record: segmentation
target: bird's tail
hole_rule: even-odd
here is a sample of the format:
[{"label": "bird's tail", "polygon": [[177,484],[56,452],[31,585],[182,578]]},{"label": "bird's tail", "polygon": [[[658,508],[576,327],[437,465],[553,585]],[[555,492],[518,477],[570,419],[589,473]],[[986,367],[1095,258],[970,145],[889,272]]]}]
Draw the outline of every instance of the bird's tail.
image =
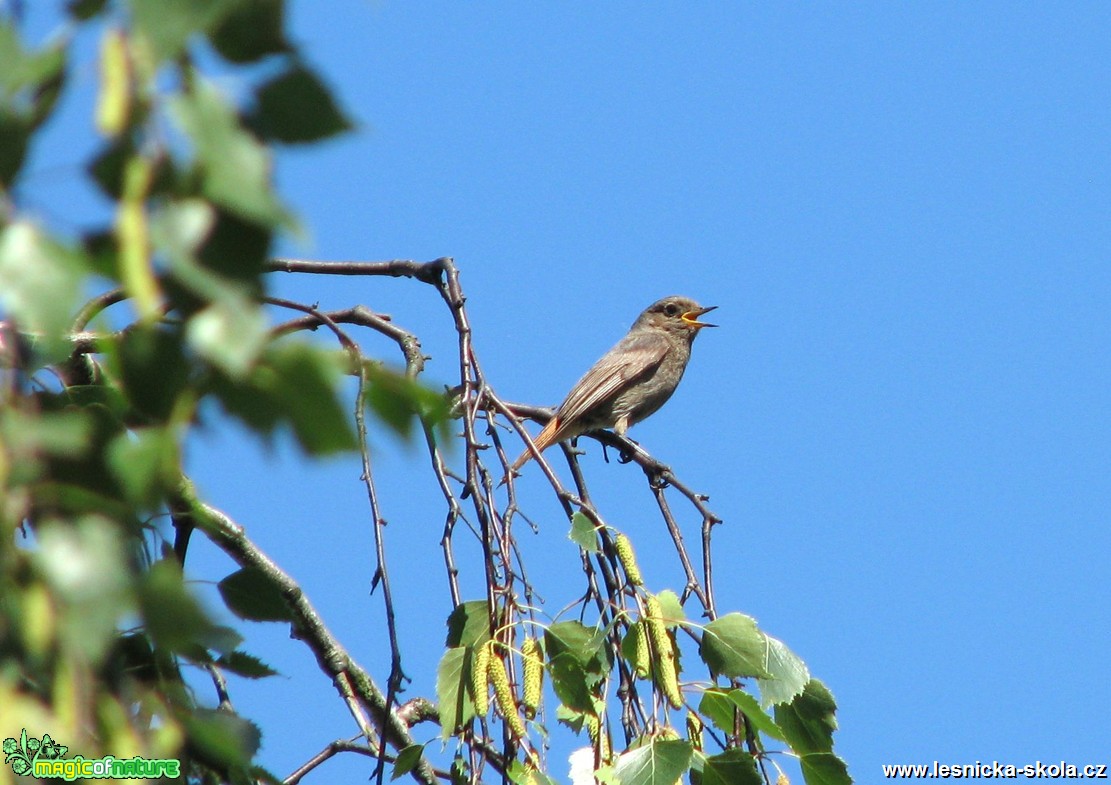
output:
[{"label": "bird's tail", "polygon": [[[560,439],[564,436],[559,433],[561,424],[557,417],[552,417],[533,441],[539,453]],[[516,473],[532,456],[531,450],[527,449],[518,457],[510,467],[509,474]]]}]

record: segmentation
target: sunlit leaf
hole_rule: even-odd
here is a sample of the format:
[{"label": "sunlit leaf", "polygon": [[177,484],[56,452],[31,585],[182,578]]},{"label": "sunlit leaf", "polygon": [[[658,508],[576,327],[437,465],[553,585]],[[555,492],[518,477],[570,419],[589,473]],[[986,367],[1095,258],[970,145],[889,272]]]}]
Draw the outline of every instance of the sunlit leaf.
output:
[{"label": "sunlit leaf", "polygon": [[137,28],[146,38],[155,56],[161,60],[175,58],[192,36],[213,28],[239,4],[239,0],[191,0],[187,2],[150,2],[146,0],[129,0],[132,18]]},{"label": "sunlit leaf", "polygon": [[24,162],[30,136],[52,111],[63,82],[68,48],[63,38],[37,52],[25,50],[20,40],[18,30],[6,19],[0,19],[0,98],[0,185],[10,188]]},{"label": "sunlit leaf", "polygon": [[115,631],[117,620],[133,608],[132,573],[128,568],[125,544],[118,527],[106,519],[90,516],[75,522],[47,524],[39,528],[39,547],[34,556],[39,570],[62,602],[62,634],[74,651],[81,651],[92,662],[96,662],[105,652]]},{"label": "sunlit leaf", "polygon": [[577,621],[564,621],[551,624],[545,632],[545,650],[553,660],[558,654],[566,653],[574,657],[588,672],[599,673],[608,670],[609,660],[609,652],[606,646],[606,628],[589,627]]},{"label": "sunlit leaf", "polygon": [[473,600],[462,603],[452,611],[447,620],[448,633],[446,643],[448,647],[464,647],[477,645],[490,639],[490,619],[488,606],[486,600]]},{"label": "sunlit leaf", "polygon": [[440,661],[437,673],[436,691],[442,738],[450,738],[461,725],[474,715],[474,708],[467,687],[465,664],[467,649],[463,647],[453,647],[446,650]]},{"label": "sunlit leaf", "polygon": [[108,446],[107,457],[109,465],[130,501],[140,507],[147,507],[159,503],[164,492],[172,487],[180,472],[177,443],[172,433],[165,429],[151,427],[118,434]]},{"label": "sunlit leaf", "polygon": [[190,345],[200,355],[234,379],[240,379],[250,371],[267,343],[269,336],[266,316],[258,305],[243,299],[227,298],[214,303],[191,318],[186,326],[186,337]]},{"label": "sunlit leaf", "polygon": [[597,533],[597,529],[587,516],[580,511],[576,511],[572,514],[569,538],[581,548],[589,553],[597,553],[600,549]]},{"label": "sunlit leaf", "polygon": [[23,329],[33,334],[32,348],[44,361],[61,360],[69,353],[68,330],[76,309],[76,301],[81,281],[88,268],[82,255],[76,249],[68,248],[49,238],[42,230],[28,222],[16,221],[5,227],[0,234],[0,308],[15,318]]},{"label": "sunlit leaf", "polygon": [[809,671],[804,662],[779,640],[765,635],[767,642],[767,653],[765,665],[770,677],[757,680],[761,695],[761,703],[764,707],[789,702],[802,692],[810,679]]},{"label": "sunlit leaf", "polygon": [[700,652],[702,658],[712,673],[730,678],[757,677],[769,677],[765,667],[766,639],[757,627],[754,619],[739,613],[730,613],[711,622],[704,628]]},{"label": "sunlit leaf", "polygon": [[378,418],[403,437],[409,437],[415,424],[423,421],[431,425],[438,425],[447,422],[448,404],[446,396],[441,392],[428,388],[420,382],[405,375],[380,366],[366,368],[367,386],[365,393],[366,402]]},{"label": "sunlit leaf", "polygon": [[674,785],[679,778],[690,766],[693,750],[690,742],[675,740],[663,741],[654,739],[652,742],[624,753],[618,758],[614,768],[615,782],[619,785]]},{"label": "sunlit leaf", "polygon": [[267,353],[268,367],[275,371],[272,392],[282,404],[295,434],[303,449],[312,454],[321,455],[352,449],[357,446],[349,415],[341,406],[337,393],[340,370],[337,355],[319,350],[306,344],[290,343],[275,347]]},{"label": "sunlit leaf", "polygon": [[[200,80],[191,92],[180,96],[171,103],[172,114],[194,145],[197,162],[201,172],[204,192],[212,200],[247,219],[266,225],[272,225],[287,222],[288,217],[274,194],[271,183],[272,160],[269,153],[262,144],[242,128],[235,112],[214,87]],[[142,3],[161,8],[162,3]]]},{"label": "sunlit leaf", "polygon": [[421,744],[412,744],[399,751],[396,757],[390,779],[395,780],[411,772],[419,763],[423,755],[425,745]]},{"label": "sunlit leaf", "polygon": [[43,413],[35,417],[26,417],[12,409],[0,410],[0,433],[8,449],[14,453],[29,452],[43,452],[54,455],[77,457],[86,453],[91,446],[93,424],[87,412],[71,410]]}]

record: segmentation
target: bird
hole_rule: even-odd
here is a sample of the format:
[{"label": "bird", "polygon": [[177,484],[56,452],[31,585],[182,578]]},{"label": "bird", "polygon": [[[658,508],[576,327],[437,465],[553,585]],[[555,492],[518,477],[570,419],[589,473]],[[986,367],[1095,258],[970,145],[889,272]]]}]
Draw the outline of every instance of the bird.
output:
[{"label": "bird", "polygon": [[[673,295],[659,300],[646,308],[638,317],[626,335],[594,364],[572,388],[547,424],[533,440],[538,453],[555,444],[595,429],[610,428],[623,438],[628,428],[653,414],[671,397],[678,385],[689,361],[693,342],[703,328],[718,326],[698,320],[718,306],[703,307],[688,297]],[[515,474],[533,455],[527,448],[510,467],[509,474]]]}]

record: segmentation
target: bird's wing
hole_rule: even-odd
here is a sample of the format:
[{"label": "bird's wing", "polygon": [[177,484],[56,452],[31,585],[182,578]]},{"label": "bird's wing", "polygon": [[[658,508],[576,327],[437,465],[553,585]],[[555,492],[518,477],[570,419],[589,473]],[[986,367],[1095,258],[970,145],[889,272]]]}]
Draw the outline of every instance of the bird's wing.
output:
[{"label": "bird's wing", "polygon": [[669,345],[664,337],[648,332],[635,332],[627,335],[594,364],[571,390],[557,412],[557,418],[563,423],[572,421],[623,390],[629,382],[650,372],[656,368],[667,353]]}]

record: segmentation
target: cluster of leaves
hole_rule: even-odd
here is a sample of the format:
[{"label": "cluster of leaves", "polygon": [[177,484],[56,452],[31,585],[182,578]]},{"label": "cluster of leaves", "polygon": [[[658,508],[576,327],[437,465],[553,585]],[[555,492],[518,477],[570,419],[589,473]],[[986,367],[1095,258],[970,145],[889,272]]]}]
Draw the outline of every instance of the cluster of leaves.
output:
[{"label": "cluster of leaves", "polygon": [[[829,691],[783,643],[760,630],[752,617],[732,612],[704,624],[688,619],[679,597],[672,591],[648,593],[628,537],[620,533],[613,540],[614,567],[620,565],[623,611],[589,624],[575,619],[544,624],[521,616],[511,601],[474,600],[460,604],[448,619],[447,649],[438,668],[437,695],[443,736],[465,740],[483,736],[491,708],[500,717],[512,742],[526,751],[524,759],[504,767],[509,780],[526,785],[551,784],[528,740],[549,735],[538,707],[539,683],[550,681],[557,721],[588,738],[590,746],[581,750],[583,770],[573,778],[576,785],[596,781],[618,785],[674,785],[688,771],[694,784],[762,785],[773,775],[780,784],[789,781],[776,759],[775,747],[798,758],[807,785],[846,785],[851,782],[844,763],[833,752],[836,706]],[[581,512],[574,513],[569,537],[587,554],[602,555],[606,538]],[[681,664],[695,657],[710,679],[698,682],[694,667]],[[681,657],[680,635],[697,646],[697,653]],[[504,681],[506,671],[518,674],[516,688]],[[759,689],[760,701],[745,688],[747,679]],[[651,695],[642,701],[637,690],[646,683]],[[456,767],[465,770],[466,762],[460,756]],[[613,710],[615,689],[620,712]],[[487,701],[491,687],[496,700]]]},{"label": "cluster of leaves", "polygon": [[[233,711],[202,709],[182,678],[182,666],[214,667],[254,679],[273,673],[260,659],[240,650],[240,636],[213,622],[185,586],[181,566],[188,527],[180,527],[176,554],[155,523],[181,510],[182,444],[214,402],[266,439],[285,427],[312,456],[356,449],[359,441],[341,395],[343,374],[360,375],[375,397],[367,403],[398,426],[425,394],[347,354],[276,336],[264,311],[264,271],[275,236],[296,226],[271,183],[273,145],[312,143],[346,130],[349,122],[285,34],[283,0],[216,0],[166,3],[72,0],[66,8],[72,24],[41,49],[24,40],[17,11],[0,16],[0,329],[0,699],[6,721],[62,736],[80,753],[185,759],[192,779],[244,781],[251,779],[260,731]],[[72,237],[33,219],[20,203],[21,184],[36,144],[71,79],[88,65],[72,61],[80,36],[99,36],[99,83],[95,122],[102,143],[85,172],[113,208],[110,220]],[[198,48],[217,55],[228,70],[266,60],[268,77],[237,105],[219,92],[195,64]]]}]

